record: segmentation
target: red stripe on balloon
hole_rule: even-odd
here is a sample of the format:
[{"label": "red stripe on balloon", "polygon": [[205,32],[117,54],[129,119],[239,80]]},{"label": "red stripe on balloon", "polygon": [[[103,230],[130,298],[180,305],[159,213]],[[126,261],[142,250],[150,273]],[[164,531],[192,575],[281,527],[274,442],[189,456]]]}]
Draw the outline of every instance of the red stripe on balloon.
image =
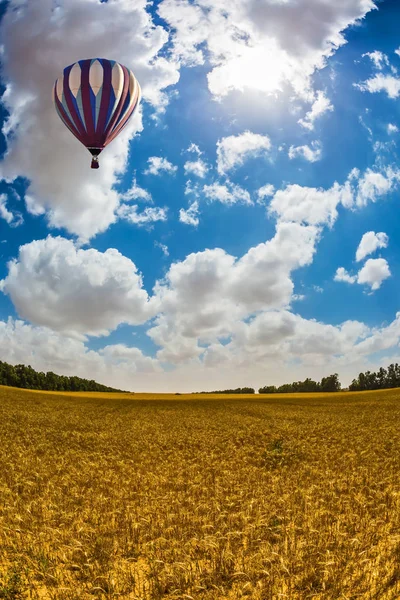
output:
[{"label": "red stripe on balloon", "polygon": [[86,145],[91,146],[94,141],[95,133],[92,111],[90,96],[89,71],[91,64],[91,60],[85,60],[80,63],[81,69],[81,91],[82,103],[86,127],[87,132],[86,141]]},{"label": "red stripe on balloon", "polygon": [[124,66],[120,65],[122,67],[124,74],[124,84],[121,96],[117,108],[114,112],[108,125],[105,131],[104,140],[105,141],[104,145],[107,145],[109,136],[112,135],[112,130],[120,115],[126,100],[129,90],[129,73],[128,69]]},{"label": "red stripe on balloon", "polygon": [[82,142],[81,137],[77,131],[74,125],[71,121],[62,104],[59,100],[55,91],[54,97],[56,105],[59,111],[59,115],[61,119],[63,122],[75,137],[81,142]]},{"label": "red stripe on balloon", "polygon": [[120,122],[114,130],[107,139],[107,144],[111,142],[120,133],[127,123],[133,114],[138,105],[140,93],[140,88],[138,83],[136,80],[136,91],[135,95],[134,100],[130,107],[123,116]]},{"label": "red stripe on balloon", "polygon": [[128,122],[130,118],[133,114],[137,106],[138,100],[138,93],[136,99],[136,100],[132,107],[131,108],[121,120],[117,127],[115,129],[110,135],[107,139],[107,145],[112,141],[115,139],[115,138],[122,130]]},{"label": "red stripe on balloon", "polygon": [[112,78],[112,70],[110,61],[106,60],[103,60],[103,71],[104,69],[102,95],[96,130],[96,147],[103,148],[105,144],[106,137],[104,132],[110,100],[112,85],[111,86]]}]

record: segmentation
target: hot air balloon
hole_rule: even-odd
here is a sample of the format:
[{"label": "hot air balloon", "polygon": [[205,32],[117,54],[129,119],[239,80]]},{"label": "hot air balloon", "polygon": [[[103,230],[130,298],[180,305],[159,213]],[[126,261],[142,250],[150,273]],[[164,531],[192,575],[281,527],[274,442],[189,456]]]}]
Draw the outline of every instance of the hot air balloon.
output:
[{"label": "hot air balloon", "polygon": [[140,101],[141,95],[140,86],[133,73],[126,67],[115,61],[102,58],[94,58],[81,60],[65,68],[61,77],[56,80],[53,91],[53,96],[56,109],[61,119],[71,132],[89,151],[92,155],[91,168],[99,168],[98,156],[107,145],[119,134],[133,114]]}]

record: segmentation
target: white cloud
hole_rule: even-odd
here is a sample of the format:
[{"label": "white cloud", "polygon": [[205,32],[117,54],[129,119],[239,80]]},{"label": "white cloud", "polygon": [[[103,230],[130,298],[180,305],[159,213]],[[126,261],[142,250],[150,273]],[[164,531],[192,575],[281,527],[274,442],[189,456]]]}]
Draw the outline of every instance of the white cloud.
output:
[{"label": "white cloud", "polygon": [[385,66],[389,66],[389,60],[386,54],[385,54],[380,51],[372,51],[374,52],[369,52],[362,54],[362,57],[368,57],[373,63],[376,69],[380,70]]},{"label": "white cloud", "polygon": [[383,172],[373,171],[372,169],[368,168],[358,182],[358,189],[356,199],[357,206],[364,206],[368,204],[368,202],[375,202],[380,197],[390,192],[396,187],[400,180],[400,170],[396,167],[387,167]]},{"label": "white cloud", "polygon": [[25,194],[25,202],[26,208],[28,213],[33,215],[34,216],[40,216],[45,214],[46,210],[40,202],[35,198],[34,198],[28,194]]},{"label": "white cloud", "polygon": [[184,165],[185,174],[192,174],[198,177],[203,178],[206,176],[208,168],[206,163],[199,158],[195,161],[187,161]]},{"label": "white cloud", "polygon": [[144,172],[144,174],[158,175],[164,172],[170,174],[176,174],[178,167],[172,164],[167,158],[154,156],[148,159],[148,168]]},{"label": "white cloud", "polygon": [[187,210],[181,208],[179,212],[179,221],[185,224],[190,225],[197,227],[199,223],[199,217],[198,219],[199,211],[199,204],[197,200],[194,200],[191,204]]},{"label": "white cloud", "polygon": [[117,344],[115,345],[107,345],[99,351],[100,356],[103,358],[106,366],[110,365],[118,370],[119,369],[127,369],[135,373],[148,373],[161,371],[161,368],[156,360],[148,356],[144,356],[140,349],[133,347],[129,347],[124,344]]},{"label": "white cloud", "polygon": [[370,286],[372,290],[376,290],[380,288],[381,285],[384,280],[391,276],[389,266],[386,260],[381,258],[376,259],[368,259],[365,264],[359,272],[357,278],[357,282],[360,284],[365,284]]},{"label": "white cloud", "polygon": [[8,151],[0,168],[0,175],[10,181],[21,175],[31,181],[27,192],[32,201],[30,210],[33,214],[33,202],[38,201],[41,208],[45,208],[51,226],[66,228],[84,241],[104,230],[115,221],[115,212],[119,201],[118,194],[113,188],[126,166],[130,140],[134,134],[142,129],[140,110],[121,134],[101,155],[101,167],[98,171],[90,170],[90,155],[61,122],[52,103],[51,90],[55,80],[66,66],[84,57],[109,56],[133,68],[142,88],[144,99],[160,110],[168,99],[163,90],[179,81],[179,72],[176,64],[158,55],[168,41],[168,34],[162,27],[154,25],[145,0],[101,3],[93,0],[69,0],[53,12],[48,2],[23,2],[11,0],[2,22],[0,34],[3,46],[2,63],[2,77],[7,89],[2,99],[10,115],[3,130],[7,137]]},{"label": "white cloud", "polygon": [[7,321],[0,321],[0,360],[13,364],[29,364],[38,371],[52,371],[62,375],[71,376],[78,376],[90,379],[94,379],[104,384],[113,386],[119,389],[131,389],[141,384],[144,388],[149,373],[160,372],[160,367],[155,359],[146,356],[137,348],[130,348],[123,345],[110,345],[98,351],[89,350],[81,340],[68,337],[44,327],[36,327],[11,318]]},{"label": "white cloud", "polygon": [[383,75],[382,73],[378,73],[373,77],[359,84],[354,84],[354,86],[364,92],[376,93],[384,91],[390,98],[394,99],[399,97],[400,93],[400,79],[392,75]]},{"label": "white cloud", "polygon": [[391,276],[389,266],[386,260],[381,258],[376,259],[368,259],[365,264],[356,275],[351,275],[342,267],[338,268],[335,275],[334,280],[340,282],[346,282],[352,284],[357,283],[361,285],[364,284],[370,286],[372,291],[378,290],[384,280]]},{"label": "white cloud", "polygon": [[[312,320],[305,319],[284,309],[274,309],[260,313],[246,322],[237,323],[233,328],[230,341],[210,343],[198,358],[193,358],[188,362],[177,356],[175,370],[162,371],[158,360],[144,355],[136,348],[130,348],[121,344],[111,345],[97,351],[89,350],[82,341],[67,337],[42,327],[34,327],[20,321],[0,321],[0,359],[15,364],[23,363],[30,364],[39,371],[51,370],[60,374],[81,376],[123,389],[133,389],[137,391],[188,391],[252,385],[257,388],[268,383],[278,384],[311,376],[316,380],[332,372],[338,372],[343,384],[348,384],[358,372],[373,368],[379,368],[380,364],[368,362],[368,356],[376,352],[398,347],[400,340],[400,313],[385,327],[371,329],[364,324],[356,321],[348,321],[335,326]],[[177,346],[171,345],[167,348],[174,356]],[[185,338],[186,348],[190,350],[191,338]]]},{"label": "white cloud", "polygon": [[46,237],[46,239],[32,242],[20,247],[18,259],[8,262],[8,275],[0,284],[0,289],[10,297],[19,315],[33,323],[51,328],[56,331],[75,333],[79,335],[105,335],[121,323],[128,323],[134,325],[144,323],[151,315],[150,305],[147,293],[142,286],[142,280],[133,262],[119,253],[116,249],[109,249],[103,253],[93,249],[84,250],[76,248],[71,241],[60,237]]},{"label": "white cloud", "polygon": [[341,204],[344,208],[362,207],[377,200],[395,189],[400,179],[400,170],[395,167],[387,167],[381,172],[368,169],[361,175],[357,168],[351,171],[345,183],[341,185],[336,182],[330,189],[326,190],[319,188],[309,188],[294,184],[276,192],[269,206],[269,213],[277,216],[279,220],[319,225],[327,224],[332,226],[338,215],[337,207]]},{"label": "white cloud", "polygon": [[[334,371],[349,381],[361,368],[370,352],[398,345],[400,337],[400,313],[388,327],[372,330],[362,323],[349,321],[336,326],[305,319],[289,311],[287,307],[296,297],[291,276],[293,270],[311,263],[319,233],[317,227],[305,227],[295,223],[280,223],[273,239],[250,249],[242,258],[236,259],[219,248],[190,255],[183,261],[172,264],[164,280],[156,284],[152,314],[159,314],[149,333],[160,349],[156,358],[146,357],[137,349],[120,344],[110,345],[95,352],[89,350],[78,336],[71,338],[42,327],[34,327],[18,321],[0,322],[0,359],[15,363],[31,364],[34,368],[93,378],[116,387],[146,391],[212,389],[249,384],[258,387],[269,382],[277,384],[311,375],[316,379]],[[51,279],[49,275],[79,271],[78,278],[82,281],[82,269],[71,263],[67,270],[57,267],[58,259],[56,252],[56,266],[51,269],[45,263],[43,270],[47,276],[35,277],[35,282]],[[376,288],[382,278],[382,268],[364,277],[364,283]],[[113,266],[104,270],[118,280],[119,292],[125,297],[120,275],[122,270]],[[94,276],[99,281],[105,261],[96,250],[83,252],[94,252],[93,258],[100,263]],[[89,307],[99,309],[92,299],[97,297],[86,283],[79,290],[87,293]],[[41,299],[48,306],[47,283],[42,290]],[[160,361],[175,365],[174,369],[161,370]],[[59,293],[57,278],[51,280],[53,293]],[[44,263],[39,251],[33,262]],[[72,284],[69,273],[64,288]],[[59,314],[63,306],[51,312]],[[158,375],[149,379],[149,371]],[[28,288],[33,279],[28,276]],[[100,291],[100,306],[104,298]]]},{"label": "white cloud", "polygon": [[156,247],[160,248],[164,256],[168,257],[169,255],[169,250],[167,245],[160,243],[162,242],[155,241],[154,243],[155,247]]},{"label": "white cloud", "polygon": [[134,178],[131,187],[126,191],[120,195],[121,200],[125,201],[138,200],[148,202],[152,202],[152,198],[150,193],[146,190],[138,185],[136,178]]},{"label": "white cloud", "polygon": [[117,211],[117,216],[121,219],[136,225],[147,225],[159,221],[167,221],[167,208],[157,207],[147,207],[141,211],[138,205],[121,204]]},{"label": "white cloud", "polygon": [[274,195],[275,191],[275,187],[271,184],[267,184],[258,189],[257,194],[259,204],[260,203],[264,203],[265,199],[270,197]]},{"label": "white cloud", "polygon": [[192,153],[194,153],[200,156],[203,154],[200,150],[199,146],[196,144],[192,142],[187,149],[187,152]]},{"label": "white cloud", "polygon": [[356,261],[358,262],[362,260],[367,256],[375,251],[380,248],[386,248],[388,245],[389,239],[387,235],[383,232],[376,233],[373,231],[369,231],[364,234],[357,249],[356,254]]},{"label": "white cloud", "polygon": [[234,135],[223,138],[217,142],[217,169],[220,174],[224,174],[231,170],[244,164],[247,159],[262,156],[270,150],[271,146],[270,137],[246,131],[244,133],[234,136]]},{"label": "white cloud", "polygon": [[305,95],[309,93],[311,77],[315,70],[324,67],[326,59],[345,43],[343,32],[348,26],[355,23],[376,5],[370,0],[338,0],[333,3],[322,0],[299,0],[295,3],[283,1],[260,2],[256,0],[219,0],[212,2],[208,0],[163,0],[158,7],[159,14],[172,28],[175,57],[188,66],[204,64],[207,58],[212,67],[208,75],[209,90],[219,98],[234,90],[244,91],[253,89],[269,94],[275,94],[284,89],[287,84],[291,85],[297,93]]},{"label": "white cloud", "polygon": [[217,183],[214,183],[203,187],[203,191],[206,198],[211,201],[217,201],[227,205],[231,205],[237,203],[252,204],[249,192],[237,185],[227,181],[225,185]]},{"label": "white cloud", "polygon": [[334,110],[334,108],[329,99],[328,99],[323,91],[319,91],[316,93],[316,97],[309,112],[307,112],[304,118],[299,120],[298,123],[306,129],[313,130],[314,128],[315,121],[321,117],[324,113],[329,112]]},{"label": "white cloud", "polygon": [[238,260],[221,249],[208,250],[189,255],[184,261],[171,265],[164,281],[155,286],[155,294],[159,304],[159,313],[154,327],[150,328],[149,335],[161,348],[157,356],[162,361],[177,363],[198,359],[203,350],[199,342],[214,343],[221,337],[231,335],[242,319],[258,311],[275,309],[289,304],[293,293],[293,284],[290,278],[291,271],[312,261],[319,232],[316,227],[306,227],[293,223],[283,223],[278,225],[275,236],[270,240],[251,249]]},{"label": "white cloud", "polygon": [[320,225],[327,224],[331,227],[337,218],[337,206],[341,203],[345,206],[350,206],[352,203],[352,193],[348,182],[343,186],[335,182],[331,189],[326,190],[314,188],[303,187],[296,184],[287,186],[284,190],[278,190],[275,194],[269,206],[269,213],[277,216],[280,221],[292,221],[302,223],[307,223],[313,225]]},{"label": "white cloud", "polygon": [[0,219],[4,220],[12,227],[17,227],[23,223],[23,218],[21,214],[17,212],[10,211],[7,207],[7,199],[8,199],[6,194],[0,194]]},{"label": "white cloud", "polygon": [[398,128],[395,124],[389,123],[387,126],[387,130],[388,134],[393,134],[398,133],[399,129]]},{"label": "white cloud", "polygon": [[334,277],[334,281],[342,282],[346,282],[352,284],[356,282],[358,277],[350,275],[346,269],[342,267],[339,267],[336,272],[336,273]]},{"label": "white cloud", "polygon": [[322,144],[318,141],[313,141],[310,146],[306,145],[300,146],[291,146],[288,154],[290,159],[293,159],[297,157],[302,157],[310,162],[315,162],[321,159],[322,153]]}]

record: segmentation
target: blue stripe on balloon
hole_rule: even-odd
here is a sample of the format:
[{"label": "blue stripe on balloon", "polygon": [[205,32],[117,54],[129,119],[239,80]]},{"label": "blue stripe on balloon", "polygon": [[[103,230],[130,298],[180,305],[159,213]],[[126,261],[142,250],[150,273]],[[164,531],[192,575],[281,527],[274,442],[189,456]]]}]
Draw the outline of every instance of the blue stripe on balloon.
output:
[{"label": "blue stripe on balloon", "polygon": [[129,90],[122,110],[117,120],[112,129],[113,132],[123,118],[129,105],[130,101],[130,95]]},{"label": "blue stripe on balloon", "polygon": [[[85,130],[87,131],[84,115],[82,101],[81,90],[79,89],[76,99],[71,93],[71,96],[74,107],[76,114],[79,118]],[[78,100],[79,98],[79,102],[78,104]]]},{"label": "blue stripe on balloon", "polygon": [[115,102],[116,98],[114,90],[111,85],[110,94],[110,98],[107,115],[106,118],[106,127],[107,127],[114,111]]},{"label": "blue stripe on balloon", "polygon": [[91,107],[92,121],[93,119],[94,131],[96,128],[96,97],[92,89],[89,84],[90,103]]}]

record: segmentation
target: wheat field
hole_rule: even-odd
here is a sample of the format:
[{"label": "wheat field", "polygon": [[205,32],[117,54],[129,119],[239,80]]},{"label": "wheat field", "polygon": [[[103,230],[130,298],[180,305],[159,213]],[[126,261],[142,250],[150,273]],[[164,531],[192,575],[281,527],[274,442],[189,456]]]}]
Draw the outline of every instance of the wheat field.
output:
[{"label": "wheat field", "polygon": [[360,599],[399,599],[400,591],[400,389],[378,392],[250,397],[45,393],[2,387],[0,391],[0,598],[9,600],[30,598],[60,600],[97,599],[156,600],[160,599],[251,600]]}]

